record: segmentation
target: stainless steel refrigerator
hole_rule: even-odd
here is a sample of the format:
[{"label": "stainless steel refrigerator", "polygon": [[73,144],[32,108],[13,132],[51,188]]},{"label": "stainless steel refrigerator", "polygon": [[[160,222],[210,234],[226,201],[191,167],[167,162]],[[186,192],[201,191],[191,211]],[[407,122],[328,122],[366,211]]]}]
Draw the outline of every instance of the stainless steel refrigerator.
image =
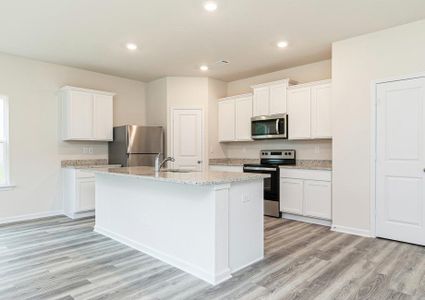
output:
[{"label": "stainless steel refrigerator", "polygon": [[164,154],[164,132],[162,127],[158,126],[153,127],[147,126],[126,125],[126,126],[113,127],[113,141],[109,143],[108,149],[109,155],[109,164],[119,164],[124,167],[137,166],[154,166],[154,160],[158,153]]}]

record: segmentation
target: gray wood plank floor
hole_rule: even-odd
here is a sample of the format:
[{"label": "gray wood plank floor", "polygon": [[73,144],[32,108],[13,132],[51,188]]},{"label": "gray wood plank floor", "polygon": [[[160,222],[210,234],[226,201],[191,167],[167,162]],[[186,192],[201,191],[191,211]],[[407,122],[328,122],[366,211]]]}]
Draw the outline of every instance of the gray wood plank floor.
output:
[{"label": "gray wood plank floor", "polygon": [[214,287],[190,275],[146,255],[93,232],[94,218],[88,218],[74,221],[63,216],[0,226],[0,299],[190,299],[425,299],[425,248],[418,246],[379,239],[370,239],[332,232],[327,227],[271,218],[265,219],[265,259],[235,274],[232,279]]}]

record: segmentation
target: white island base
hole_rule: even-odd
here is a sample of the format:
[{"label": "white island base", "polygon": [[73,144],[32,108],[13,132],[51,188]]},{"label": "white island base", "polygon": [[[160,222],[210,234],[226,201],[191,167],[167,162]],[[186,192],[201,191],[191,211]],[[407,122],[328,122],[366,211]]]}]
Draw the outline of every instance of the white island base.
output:
[{"label": "white island base", "polygon": [[165,262],[214,285],[229,279],[234,272],[262,259],[264,254],[263,231],[263,178],[219,184],[189,184],[150,179],[132,175],[119,175],[111,173],[96,173],[96,220],[95,231]]}]

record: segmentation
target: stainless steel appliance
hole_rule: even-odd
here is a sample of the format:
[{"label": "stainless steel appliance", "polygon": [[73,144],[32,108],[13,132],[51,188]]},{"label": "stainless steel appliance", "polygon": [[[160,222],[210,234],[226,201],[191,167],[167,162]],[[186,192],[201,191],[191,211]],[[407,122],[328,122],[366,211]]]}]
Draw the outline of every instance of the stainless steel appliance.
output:
[{"label": "stainless steel appliance", "polygon": [[288,139],[288,114],[276,114],[274,115],[263,116],[251,117],[251,133],[252,139],[256,140],[261,139]]},{"label": "stainless steel appliance", "polygon": [[120,164],[125,167],[134,166],[154,166],[155,158],[159,153],[164,154],[164,133],[162,127],[139,126],[133,125],[126,125],[124,126],[114,127],[113,132],[113,141],[109,143],[108,149],[109,155],[109,164]]},{"label": "stainless steel appliance", "polygon": [[244,172],[257,173],[270,174],[271,177],[264,179],[264,213],[266,216],[279,217],[281,216],[279,203],[280,197],[280,172],[279,165],[296,165],[296,150],[262,150],[260,156],[261,157],[260,164],[245,164],[243,168]]}]

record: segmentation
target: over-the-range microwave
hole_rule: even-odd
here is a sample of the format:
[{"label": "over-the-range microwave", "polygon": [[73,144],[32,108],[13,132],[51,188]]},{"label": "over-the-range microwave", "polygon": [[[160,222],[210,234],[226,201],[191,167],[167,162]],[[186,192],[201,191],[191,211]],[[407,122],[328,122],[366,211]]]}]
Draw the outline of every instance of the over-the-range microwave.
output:
[{"label": "over-the-range microwave", "polygon": [[263,139],[288,139],[288,114],[275,114],[273,115],[261,116],[251,117],[251,135],[252,139],[256,140]]}]

